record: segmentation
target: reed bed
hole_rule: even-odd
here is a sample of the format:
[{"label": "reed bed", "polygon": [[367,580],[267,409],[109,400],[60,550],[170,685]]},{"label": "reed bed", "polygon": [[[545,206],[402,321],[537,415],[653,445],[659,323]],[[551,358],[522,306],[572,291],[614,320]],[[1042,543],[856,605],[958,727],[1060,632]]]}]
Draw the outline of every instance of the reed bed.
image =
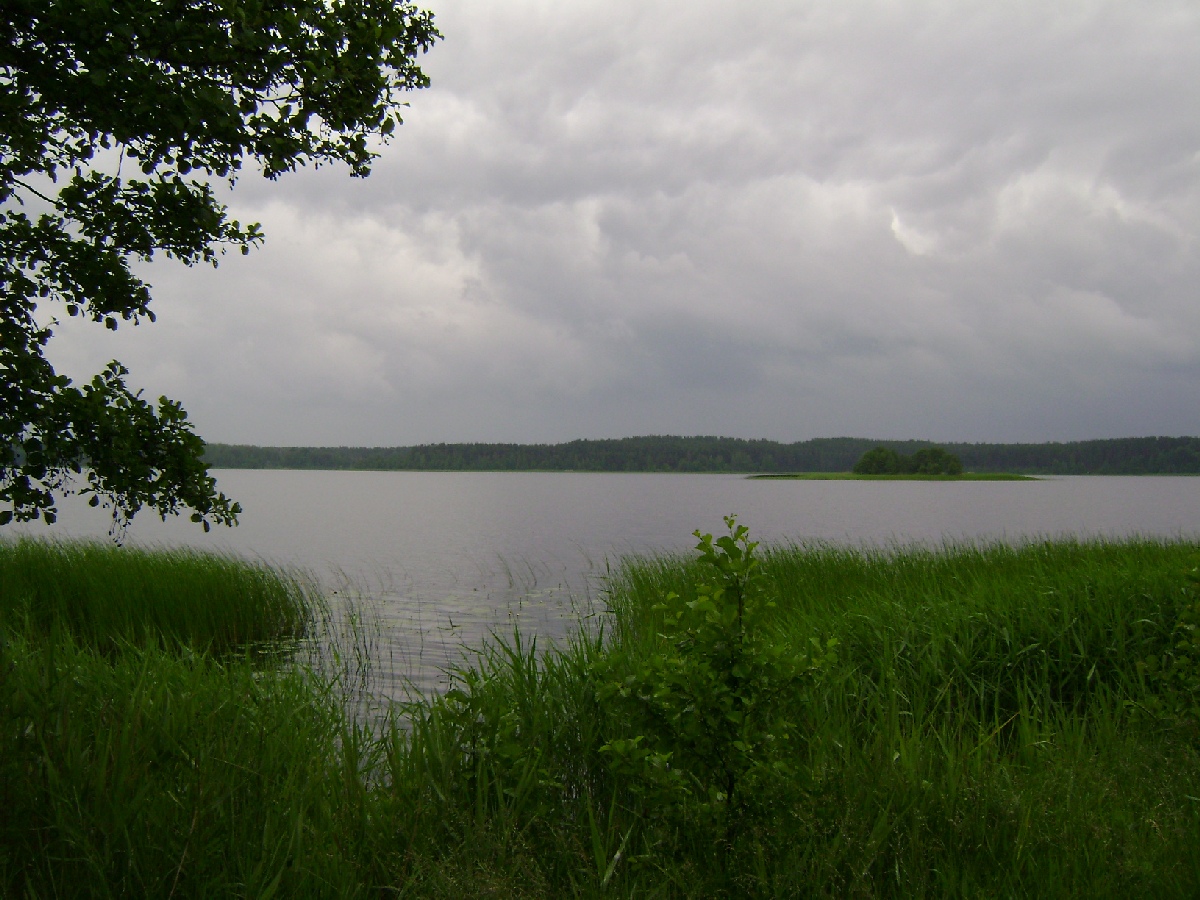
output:
[{"label": "reed bed", "polygon": [[118,645],[157,643],[220,655],[241,650],[295,642],[309,630],[319,603],[315,585],[301,575],[264,565],[253,565],[233,556],[181,548],[135,549],[98,542],[21,539],[0,542],[0,621],[43,634],[64,628],[80,643],[110,652]]},{"label": "reed bed", "polygon": [[731,843],[711,803],[685,801],[666,816],[661,793],[614,770],[603,747],[641,728],[605,706],[596,671],[636,671],[643,661],[665,650],[662,598],[674,592],[690,598],[704,573],[686,556],[628,560],[610,582],[608,631],[541,661],[514,640],[497,642],[475,670],[461,673],[457,692],[413,712],[412,734],[389,754],[395,803],[410,816],[406,882],[422,895],[629,896],[1194,896],[1200,892],[1200,759],[1195,721],[1152,713],[1154,691],[1138,663],[1163,652],[1195,591],[1186,574],[1198,563],[1196,543],[1133,540],[859,550],[817,545],[769,548],[761,572],[775,605],[766,624],[780,644],[798,653],[836,637],[837,661],[798,690],[780,714],[796,722],[796,737],[781,755],[789,777],[772,781],[746,804],[745,823]]},{"label": "reed bed", "polygon": [[[762,548],[759,577],[769,607],[757,639],[771,660],[822,659],[771,698],[767,721],[787,725],[742,771],[743,799],[697,790],[704,773],[685,772],[685,757],[640,756],[657,724],[636,711],[671,709],[660,700],[620,699],[613,685],[645,683],[646,671],[668,672],[679,651],[663,598],[697,602],[706,572],[686,556],[629,559],[611,576],[605,626],[544,652],[517,633],[492,639],[476,664],[455,671],[451,691],[396,707],[382,721],[357,719],[353,686],[332,667],[300,659],[276,666],[203,637],[133,641],[80,627],[67,606],[33,626],[28,604],[4,615],[0,671],[0,896],[22,896],[638,897],[747,896],[1198,896],[1200,887],[1200,731],[1193,717],[1156,701],[1169,688],[1143,664],[1171,652],[1198,591],[1190,579],[1200,547],[1187,541],[1129,540],[861,550],[819,545]],[[360,671],[369,634],[320,657],[350,660],[345,671]],[[133,612],[125,612],[124,634],[157,634]],[[232,614],[237,598],[219,601],[213,615]],[[158,591],[177,583],[163,574]]]},{"label": "reed bed", "polygon": [[338,844],[356,799],[344,792],[358,783],[359,772],[343,770],[354,740],[336,698],[296,671],[266,674],[246,658],[218,661],[204,654],[174,652],[156,646],[132,647],[110,659],[60,633],[51,643],[11,637],[4,656],[8,668],[0,692],[0,895],[44,897],[163,897],[304,895],[309,885],[354,884],[358,868]]}]

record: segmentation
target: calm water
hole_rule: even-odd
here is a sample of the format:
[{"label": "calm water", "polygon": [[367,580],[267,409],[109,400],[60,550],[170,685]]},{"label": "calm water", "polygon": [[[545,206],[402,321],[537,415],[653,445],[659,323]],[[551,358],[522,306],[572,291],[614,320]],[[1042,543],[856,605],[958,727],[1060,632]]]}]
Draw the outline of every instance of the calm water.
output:
[{"label": "calm water", "polygon": [[[659,474],[338,472],[225,470],[216,473],[221,489],[243,503],[242,525],[207,535],[187,521],[161,522],[144,513],[130,530],[130,544],[185,544],[224,550],[308,569],[332,592],[366,603],[381,625],[379,653],[392,676],[430,690],[440,683],[439,668],[460,659],[463,646],[477,645],[490,630],[507,631],[519,620],[523,634],[554,638],[574,630],[579,616],[599,607],[605,565],[628,553],[690,550],[693,530],[719,531],[724,514],[736,512],[755,538],[766,542],[821,540],[855,545],[974,540],[1007,540],[1062,535],[1119,535],[1200,536],[1200,477],[1063,477],[1031,482],[866,482],[749,480],[741,476]],[[23,533],[105,536],[108,519],[82,504],[70,504],[55,527],[21,526]]]}]

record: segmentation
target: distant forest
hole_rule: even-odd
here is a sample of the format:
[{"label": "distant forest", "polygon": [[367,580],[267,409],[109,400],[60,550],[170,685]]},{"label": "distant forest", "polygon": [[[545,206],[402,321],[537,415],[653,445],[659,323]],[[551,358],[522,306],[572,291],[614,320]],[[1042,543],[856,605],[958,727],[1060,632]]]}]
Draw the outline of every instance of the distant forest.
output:
[{"label": "distant forest", "polygon": [[204,459],[213,468],[482,471],[696,472],[721,473],[848,472],[865,452],[880,445],[909,456],[924,447],[939,446],[960,458],[966,471],[1035,474],[1200,474],[1200,437],[1149,437],[1034,444],[935,443],[926,441],[884,441],[855,438],[824,438],[788,444],[771,441],[715,437],[648,436],[618,439],[578,440],[560,444],[437,444],[386,448],[334,447],[264,447],[244,445],[208,444]]}]

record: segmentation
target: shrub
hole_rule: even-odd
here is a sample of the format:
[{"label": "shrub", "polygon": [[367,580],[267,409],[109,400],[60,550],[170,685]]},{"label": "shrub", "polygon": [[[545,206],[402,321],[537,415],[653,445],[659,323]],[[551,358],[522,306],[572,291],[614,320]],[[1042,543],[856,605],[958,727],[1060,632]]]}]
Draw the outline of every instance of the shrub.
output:
[{"label": "shrub", "polygon": [[1149,703],[1152,709],[1168,716],[1200,722],[1200,566],[1187,573],[1188,584],[1185,588],[1186,601],[1173,630],[1170,644],[1164,652],[1150,657],[1138,666],[1156,690]]},{"label": "shrub", "polygon": [[664,619],[659,650],[643,657],[624,674],[612,656],[597,663],[599,705],[612,718],[612,737],[600,748],[614,775],[647,800],[649,811],[701,828],[708,827],[729,847],[759,799],[795,780],[788,759],[796,722],[791,713],[802,683],[832,661],[835,641],[800,655],[764,627],[764,618],[775,602],[765,594],[747,528],[730,516],[725,519],[730,533],[717,539],[696,531],[700,561],[711,577],[695,585],[692,599],[670,592],[658,607]]}]

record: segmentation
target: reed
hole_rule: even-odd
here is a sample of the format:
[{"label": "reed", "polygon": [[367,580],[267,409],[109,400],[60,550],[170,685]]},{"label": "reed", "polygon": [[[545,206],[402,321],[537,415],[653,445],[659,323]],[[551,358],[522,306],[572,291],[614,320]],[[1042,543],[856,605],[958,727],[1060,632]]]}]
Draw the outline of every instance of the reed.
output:
[{"label": "reed", "polygon": [[0,894],[7,896],[87,897],[108,896],[320,896],[330,884],[355,885],[359,874],[354,854],[346,851],[340,837],[354,820],[362,794],[352,752],[356,738],[335,698],[297,670],[266,673],[245,657],[221,662],[203,654],[171,652],[160,647],[129,647],[111,660],[60,632],[53,641],[37,642],[10,636],[5,652],[0,747]]},{"label": "reed", "polygon": [[225,555],[180,548],[137,549],[96,542],[21,539],[0,542],[0,621],[45,634],[55,629],[66,629],[76,641],[110,653],[118,644],[160,644],[220,655],[249,648],[294,643],[311,627],[319,599],[315,586],[301,575]]},{"label": "reed", "polygon": [[[772,692],[738,804],[697,786],[685,759],[638,755],[659,734],[681,734],[645,714],[683,706],[614,696],[613,683],[716,697],[669,681],[681,641],[663,616],[695,600],[706,569],[686,556],[631,558],[611,577],[604,625],[559,648],[539,648],[516,632],[489,641],[475,663],[455,671],[451,691],[396,706],[380,720],[360,718],[369,639],[352,610],[324,617],[316,593],[294,588],[314,636],[330,628],[335,645],[277,666],[245,652],[245,627],[219,645],[206,631],[146,624],[159,604],[169,606],[179,580],[168,565],[149,583],[164,596],[140,601],[102,631],[65,605],[6,602],[0,655],[0,895],[543,897],[576,896],[1195,896],[1200,894],[1200,727],[1150,701],[1161,687],[1138,664],[1170,647],[1182,614],[1196,602],[1196,543],[1134,540],[870,550],[817,545],[762,548],[757,584],[771,601],[752,646],[772,661],[810,659],[834,637],[836,658],[778,668],[804,674],[787,693]],[[32,571],[20,597],[47,597],[59,574]],[[240,593],[216,602],[212,616],[233,615]],[[718,654],[687,670],[720,676]],[[773,721],[787,724],[776,742],[763,734]],[[129,634],[188,635],[135,642]]]},{"label": "reed", "polygon": [[542,659],[514,641],[497,643],[448,695],[413,711],[414,728],[388,750],[391,790],[411,818],[405,828],[407,877],[420,894],[740,896],[852,895],[871,896],[1193,896],[1200,888],[1200,865],[1191,849],[1200,835],[1200,772],[1195,723],[1147,715],[1139,661],[1162,650],[1190,596],[1187,575],[1200,548],[1188,542],[1131,541],[858,550],[825,546],[777,547],[766,552],[761,575],[776,603],[769,626],[782,647],[806,653],[812,639],[838,638],[838,663],[799,690],[789,711],[799,736],[778,759],[789,774],[751,800],[745,826],[735,836],[713,824],[713,804],[685,799],[667,816],[660,787],[614,770],[602,749],[645,728],[606,708],[595,675],[623,656],[631,673],[656,653],[668,652],[661,599],[675,591],[687,598],[702,575],[696,561],[682,556],[628,560],[610,583],[608,633]]}]

